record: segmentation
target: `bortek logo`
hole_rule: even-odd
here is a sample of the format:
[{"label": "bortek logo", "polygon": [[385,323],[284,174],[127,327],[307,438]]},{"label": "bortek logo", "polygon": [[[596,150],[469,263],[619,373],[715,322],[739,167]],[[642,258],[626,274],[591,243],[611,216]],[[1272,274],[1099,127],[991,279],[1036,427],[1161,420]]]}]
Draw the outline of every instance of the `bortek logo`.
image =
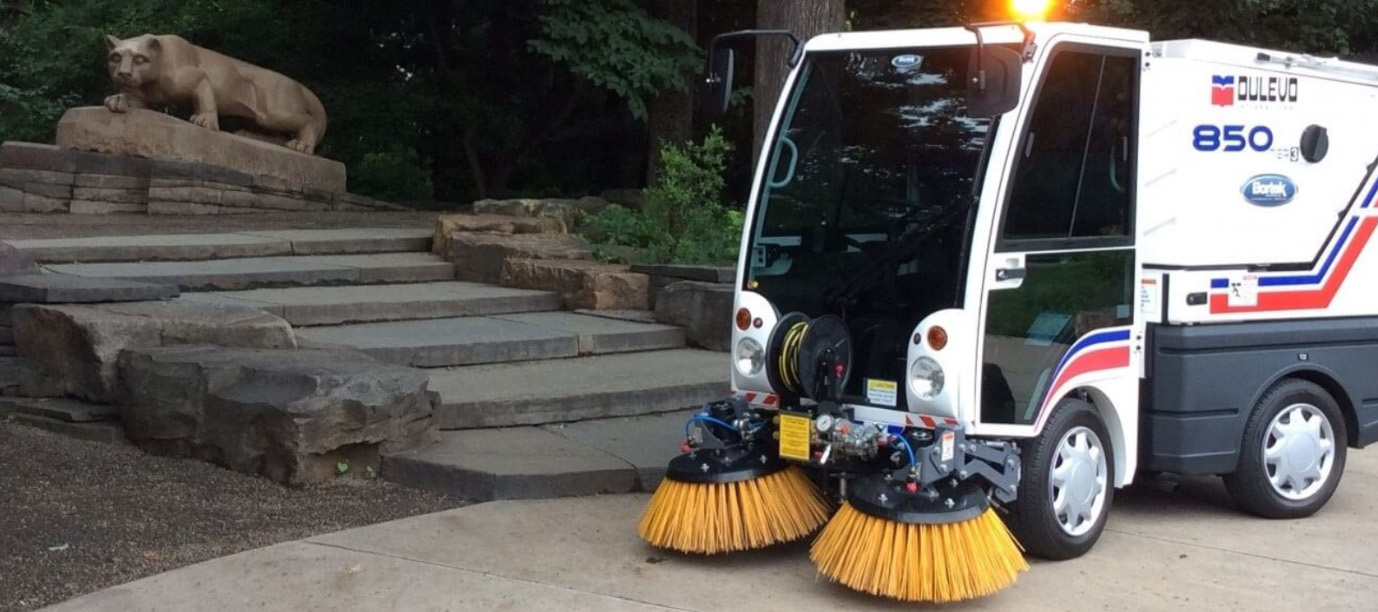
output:
[{"label": "bortek logo", "polygon": [[1294,182],[1286,176],[1270,174],[1252,177],[1241,189],[1243,195],[1246,200],[1254,205],[1268,207],[1285,205],[1295,198],[1298,190]]},{"label": "bortek logo", "polygon": [[1216,106],[1232,106],[1238,102],[1269,103],[1296,103],[1299,97],[1299,80],[1295,77],[1279,77],[1216,75],[1212,77],[1212,104]]}]

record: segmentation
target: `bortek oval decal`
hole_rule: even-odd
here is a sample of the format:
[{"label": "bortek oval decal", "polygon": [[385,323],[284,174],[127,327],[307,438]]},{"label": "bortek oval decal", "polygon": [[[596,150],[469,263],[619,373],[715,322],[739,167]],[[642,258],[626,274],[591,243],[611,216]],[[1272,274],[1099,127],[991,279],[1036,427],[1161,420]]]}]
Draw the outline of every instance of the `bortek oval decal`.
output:
[{"label": "bortek oval decal", "polygon": [[917,67],[921,63],[921,59],[918,55],[908,54],[903,55],[899,55],[892,58],[891,62],[894,67],[901,70],[905,70]]},{"label": "bortek oval decal", "polygon": [[1242,187],[1242,194],[1249,203],[1259,206],[1269,207],[1280,206],[1291,202],[1296,196],[1298,189],[1295,183],[1286,176],[1274,174],[1265,174],[1253,177]]}]

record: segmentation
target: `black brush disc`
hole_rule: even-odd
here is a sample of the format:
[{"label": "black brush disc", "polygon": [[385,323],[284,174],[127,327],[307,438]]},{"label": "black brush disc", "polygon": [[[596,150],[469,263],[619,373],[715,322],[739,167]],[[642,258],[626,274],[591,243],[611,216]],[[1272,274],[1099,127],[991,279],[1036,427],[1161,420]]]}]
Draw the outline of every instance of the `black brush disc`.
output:
[{"label": "black brush disc", "polygon": [[887,483],[881,475],[854,480],[848,487],[847,501],[856,509],[865,514],[904,524],[951,524],[975,519],[988,509],[990,504],[986,491],[978,484],[969,480],[928,490],[920,489],[914,492],[909,491],[904,483]]},{"label": "black brush disc", "polygon": [[775,473],[787,468],[789,464],[768,450],[769,444],[757,443],[714,450],[701,449],[673,458],[667,467],[666,478],[686,483],[716,483],[721,484],[745,481]]}]

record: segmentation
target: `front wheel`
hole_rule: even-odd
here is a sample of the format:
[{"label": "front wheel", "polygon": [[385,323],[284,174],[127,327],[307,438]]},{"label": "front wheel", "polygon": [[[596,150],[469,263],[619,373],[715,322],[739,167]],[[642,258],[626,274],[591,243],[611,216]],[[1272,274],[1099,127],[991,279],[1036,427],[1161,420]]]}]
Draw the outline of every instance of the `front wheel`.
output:
[{"label": "front wheel", "polygon": [[1227,489],[1234,500],[1248,512],[1268,518],[1299,518],[1312,515],[1327,503],[1337,488],[1345,466],[1347,437],[1344,419],[1334,399],[1320,386],[1305,380],[1289,379],[1279,382],[1267,391],[1255,407],[1245,427],[1237,471],[1224,477]]},{"label": "front wheel", "polygon": [[1061,560],[1079,557],[1091,549],[1102,534],[1114,495],[1113,450],[1103,419],[1091,404],[1080,400],[1068,399],[1059,403],[1041,435],[1021,443],[1023,472],[1020,480],[1018,499],[1007,515],[1009,526],[1029,554],[1046,559]]}]

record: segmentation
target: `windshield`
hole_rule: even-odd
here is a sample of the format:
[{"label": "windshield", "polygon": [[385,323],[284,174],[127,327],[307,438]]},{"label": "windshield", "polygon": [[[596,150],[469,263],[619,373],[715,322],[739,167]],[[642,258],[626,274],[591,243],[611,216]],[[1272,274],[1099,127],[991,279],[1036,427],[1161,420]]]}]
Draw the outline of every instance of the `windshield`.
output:
[{"label": "windshield", "polygon": [[921,49],[810,53],[795,86],[775,143],[753,221],[746,285],[771,300],[782,313],[799,311],[813,317],[829,313],[843,316],[851,328],[858,358],[869,354],[892,365],[897,352],[899,370],[888,379],[899,379],[903,371],[904,341],[918,320],[937,310],[960,306],[975,186],[991,121],[966,116],[966,82],[971,46]]},{"label": "windshield", "polygon": [[[942,302],[938,308],[956,306],[961,262],[967,247],[966,222],[990,121],[966,116],[965,96],[970,47],[811,54],[794,90],[784,124],[770,154],[772,159],[754,221],[747,282],[774,302],[782,312],[799,311],[815,316],[852,304],[860,305],[865,293],[881,290],[900,291],[906,302]],[[879,271],[869,264],[894,252],[901,237],[923,242]]]}]

